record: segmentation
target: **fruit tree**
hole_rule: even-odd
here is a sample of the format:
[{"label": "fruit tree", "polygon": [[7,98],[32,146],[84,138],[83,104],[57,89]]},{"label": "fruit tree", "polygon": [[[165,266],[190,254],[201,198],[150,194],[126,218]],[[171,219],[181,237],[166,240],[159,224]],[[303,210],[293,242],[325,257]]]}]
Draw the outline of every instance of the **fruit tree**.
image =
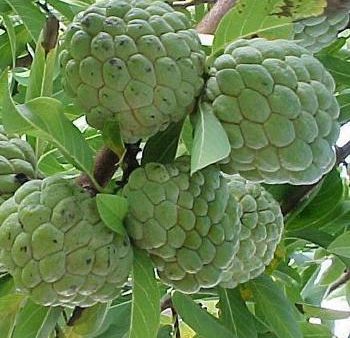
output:
[{"label": "fruit tree", "polygon": [[347,337],[350,333],[350,204],[348,158],[350,154],[350,0],[333,0],[0,0],[0,338],[276,338]]}]

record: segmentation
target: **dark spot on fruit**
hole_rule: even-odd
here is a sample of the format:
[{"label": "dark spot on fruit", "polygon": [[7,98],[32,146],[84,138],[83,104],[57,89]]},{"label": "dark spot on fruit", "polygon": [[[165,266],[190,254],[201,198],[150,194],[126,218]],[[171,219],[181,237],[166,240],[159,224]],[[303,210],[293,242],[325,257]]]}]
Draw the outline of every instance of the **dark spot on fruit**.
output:
[{"label": "dark spot on fruit", "polygon": [[92,260],[93,259],[89,258],[86,260],[86,264],[88,265],[91,264]]},{"label": "dark spot on fruit", "polygon": [[153,70],[150,68],[146,68],[146,72],[151,72]]},{"label": "dark spot on fruit", "polygon": [[53,243],[57,243],[59,242],[55,239],[53,239]]}]

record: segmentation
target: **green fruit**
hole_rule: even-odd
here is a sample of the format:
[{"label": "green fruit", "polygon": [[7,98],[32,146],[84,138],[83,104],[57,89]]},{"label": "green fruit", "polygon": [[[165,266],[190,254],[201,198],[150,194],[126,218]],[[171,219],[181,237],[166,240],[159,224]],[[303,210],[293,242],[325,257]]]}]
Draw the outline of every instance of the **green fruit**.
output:
[{"label": "green fruit", "polygon": [[128,143],[134,142],[141,138],[148,137],[164,129],[172,122],[182,119],[200,92],[204,82],[202,78],[204,67],[205,54],[201,49],[199,38],[195,30],[190,28],[190,23],[185,14],[173,10],[171,6],[161,1],[112,0],[97,2],[84,11],[78,14],[66,32],[63,51],[59,54],[63,77],[63,85],[67,93],[76,99],[86,112],[88,124],[98,129],[103,129],[110,121],[118,121],[123,139]]},{"label": "green fruit", "polygon": [[334,80],[322,64],[305,49],[292,41],[284,40],[269,41],[259,38],[248,40],[239,40],[229,45],[222,54],[215,59],[210,69],[210,76],[206,88],[206,98],[212,106],[213,111],[227,133],[231,148],[230,156],[222,162],[221,169],[228,174],[238,173],[249,180],[274,184],[278,183],[309,184],[316,182],[324,174],[330,171],[335,162],[334,146],[339,134],[339,124],[337,120],[339,113],[339,106],[333,94],[335,87]]},{"label": "green fruit", "polygon": [[279,204],[274,199],[260,184],[252,183],[236,175],[230,181],[229,188],[232,196],[237,200],[241,207],[240,214],[241,225],[239,249],[230,268],[226,272],[220,285],[227,288],[235,288],[239,283],[243,283],[258,276],[265,270],[265,266],[269,264],[273,258],[277,245],[281,239],[283,228],[283,216],[281,212]]},{"label": "green fruit", "polygon": [[87,307],[99,302],[106,302],[115,298],[129,275],[133,257],[129,239],[113,232],[104,225],[98,213],[95,200],[73,182],[56,176],[52,176],[43,180],[33,180],[26,183],[17,190],[13,197],[4,202],[0,207],[0,233],[1,261],[13,277],[17,289],[21,292],[28,294],[34,302],[47,306]]},{"label": "green fruit", "polygon": [[29,179],[35,177],[36,166],[35,155],[33,150],[29,144],[25,141],[16,136],[9,136],[5,131],[2,125],[0,125],[0,205],[7,199],[12,196],[15,191],[20,187],[22,179]]},{"label": "green fruit", "polygon": [[294,34],[293,38],[300,46],[304,47],[313,53],[315,53],[328,46],[336,40],[338,33],[346,28],[349,21],[349,9],[342,9],[344,10],[332,11],[328,11],[320,16],[308,18],[295,22],[293,30],[294,30]]},{"label": "green fruit", "polygon": [[194,293],[200,289],[213,287],[221,281],[224,270],[230,266],[233,258],[238,249],[238,240],[240,225],[238,217],[239,211],[239,206],[234,197],[229,194],[227,180],[223,178],[218,168],[214,164],[190,175],[190,159],[187,155],[179,158],[172,164],[149,163],[143,168],[136,169],[131,175],[124,191],[129,203],[129,212],[126,219],[127,230],[137,247],[144,249],[150,254],[160,277],[164,282],[186,293]]}]

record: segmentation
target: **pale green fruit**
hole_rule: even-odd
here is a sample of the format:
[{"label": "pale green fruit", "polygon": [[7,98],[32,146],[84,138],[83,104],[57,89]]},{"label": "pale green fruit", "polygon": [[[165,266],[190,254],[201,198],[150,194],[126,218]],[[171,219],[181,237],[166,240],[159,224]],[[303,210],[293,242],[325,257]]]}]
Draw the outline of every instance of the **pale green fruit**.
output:
[{"label": "pale green fruit", "polygon": [[130,143],[150,136],[165,128],[172,122],[181,120],[186,114],[200,92],[204,82],[202,75],[204,68],[205,55],[201,48],[199,38],[185,14],[174,10],[171,6],[161,1],[110,0],[97,2],[78,15],[66,31],[63,49],[60,55],[60,63],[62,71],[64,88],[85,110],[88,123],[95,128],[102,129],[113,120],[119,122],[122,136],[125,141]]},{"label": "pale green fruit", "polygon": [[333,147],[338,137],[340,127],[338,121],[339,107],[334,94],[335,85],[332,77],[322,64],[305,49],[292,41],[284,40],[269,41],[261,38],[247,40],[239,40],[229,45],[222,54],[215,59],[211,67],[204,98],[211,104],[214,113],[220,121],[227,134],[231,147],[231,152],[228,158],[221,163],[221,168],[225,173],[232,174],[237,173],[249,180],[274,184],[278,183],[311,184],[319,180],[323,174],[329,172],[335,163],[335,154]]},{"label": "pale green fruit", "polygon": [[27,142],[14,135],[8,135],[5,131],[2,125],[0,125],[0,204],[13,195],[13,194],[21,185],[23,179],[30,179],[35,177],[36,166],[35,155],[33,150]]},{"label": "pale green fruit", "polygon": [[14,195],[0,206],[0,261],[14,278],[16,289],[21,292],[29,295],[34,302],[47,306],[87,307],[99,302],[107,302],[115,298],[120,292],[121,288],[127,279],[131,268],[133,255],[128,237],[124,237],[109,230],[102,221],[97,210],[96,200],[79,187],[74,182],[55,176],[41,180],[33,180],[26,183],[19,188]]},{"label": "pale green fruit", "polygon": [[279,205],[270,194],[259,184],[248,181],[237,175],[233,176],[229,185],[230,192],[235,198],[241,206],[241,212],[240,217],[241,225],[239,249],[235,256],[232,265],[227,271],[220,285],[227,288],[234,288],[239,284],[255,278],[264,272],[265,268],[272,260],[279,241],[280,242],[283,230],[283,216]]},{"label": "pale green fruit", "polygon": [[232,264],[232,260],[238,249],[238,240],[240,231],[239,214],[239,206],[234,197],[230,196],[226,180],[215,165],[208,166],[190,176],[190,159],[187,155],[179,158],[172,164],[149,163],[143,168],[138,168],[132,173],[124,190],[124,195],[128,198],[129,210],[126,220],[127,230],[135,245],[149,253],[161,279],[167,284],[186,293],[193,293],[199,290],[213,287],[221,281],[224,271]]},{"label": "pale green fruit", "polygon": [[293,38],[300,46],[304,47],[313,53],[315,53],[328,46],[336,40],[338,33],[346,28],[349,21],[349,8],[343,8],[345,9],[328,11],[323,14],[316,17],[311,17],[295,22],[293,30],[294,31]]}]

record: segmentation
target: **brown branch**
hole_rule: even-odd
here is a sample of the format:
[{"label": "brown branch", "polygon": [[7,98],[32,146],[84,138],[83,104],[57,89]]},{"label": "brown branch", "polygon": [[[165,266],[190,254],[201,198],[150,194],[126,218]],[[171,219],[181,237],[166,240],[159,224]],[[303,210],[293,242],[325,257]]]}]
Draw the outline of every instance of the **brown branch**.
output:
[{"label": "brown branch", "polygon": [[80,318],[84,310],[85,309],[78,306],[76,307],[75,307],[72,314],[67,323],[67,326],[74,326],[75,322]]},{"label": "brown branch", "polygon": [[236,0],[218,0],[213,7],[198,25],[196,29],[198,33],[209,34],[213,34],[215,31],[219,23],[225,14],[233,7],[236,2]]},{"label": "brown branch", "polygon": [[322,179],[321,180],[311,185],[302,185],[298,186],[298,190],[294,192],[292,196],[291,196],[281,204],[281,210],[283,215],[285,216],[291,212],[298,207],[302,200],[306,198],[309,194],[311,194],[314,188],[316,188],[321,181]]},{"label": "brown branch", "polygon": [[329,294],[342,286],[347,283],[350,279],[350,268],[348,268],[342,276],[335,282],[331,285],[327,294]]},{"label": "brown branch", "polygon": [[190,6],[194,6],[202,4],[213,4],[217,1],[215,0],[185,0],[181,1],[175,1],[171,3],[172,7],[177,8],[185,8]]},{"label": "brown branch", "polygon": [[[317,182],[311,185],[301,185],[297,191],[285,201],[282,203],[281,208],[283,215],[286,215],[292,211],[297,208],[301,201],[301,200],[305,199],[308,195],[312,193],[313,189],[317,187],[322,180],[322,179]],[[350,140],[346,144],[341,147],[335,147],[336,151],[336,167],[340,164],[345,162],[346,158],[350,155]]]},{"label": "brown branch", "polygon": [[341,147],[336,147],[336,148],[337,162],[336,160],[337,165],[338,165],[345,162],[346,158],[350,155],[350,139],[346,144]]},{"label": "brown branch", "polygon": [[[105,147],[100,150],[97,155],[95,159],[94,176],[97,182],[101,187],[105,187],[113,176],[117,169],[117,165],[120,160],[118,156],[110,149]],[[92,195],[97,194],[97,189],[93,185],[89,178],[86,174],[81,174],[77,180],[77,184],[85,189],[90,191]]]}]

